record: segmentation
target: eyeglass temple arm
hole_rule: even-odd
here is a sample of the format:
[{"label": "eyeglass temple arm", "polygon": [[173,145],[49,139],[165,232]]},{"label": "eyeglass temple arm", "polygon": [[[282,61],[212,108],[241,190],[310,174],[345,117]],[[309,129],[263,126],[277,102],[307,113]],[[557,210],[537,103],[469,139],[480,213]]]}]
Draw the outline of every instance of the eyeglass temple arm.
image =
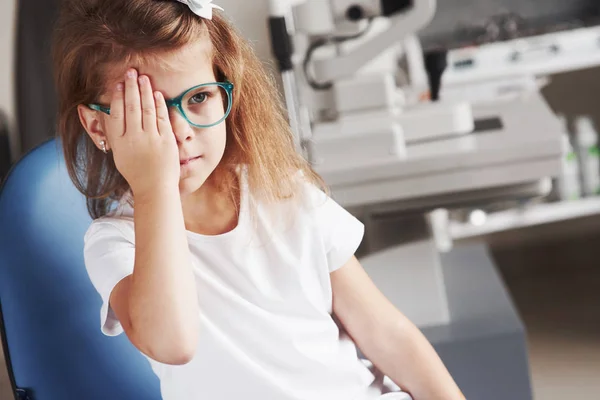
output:
[{"label": "eyeglass temple arm", "polygon": [[102,112],[108,115],[110,115],[110,109],[109,107],[105,107],[97,104],[90,104],[88,105],[91,109]]}]

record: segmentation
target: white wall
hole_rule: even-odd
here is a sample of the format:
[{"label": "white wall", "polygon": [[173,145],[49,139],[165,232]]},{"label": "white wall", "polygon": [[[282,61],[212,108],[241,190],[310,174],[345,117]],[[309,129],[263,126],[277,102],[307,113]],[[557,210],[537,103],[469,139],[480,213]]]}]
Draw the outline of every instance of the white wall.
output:
[{"label": "white wall", "polygon": [[9,128],[12,135],[11,142],[13,145],[13,154],[17,154],[19,149],[17,148],[18,140],[16,140],[15,115],[14,76],[14,44],[16,28],[16,0],[0,0],[0,107],[8,115],[10,127]]},{"label": "white wall", "polygon": [[266,63],[271,66],[272,70],[276,69],[271,55],[270,40],[268,29],[268,0],[251,0],[247,1],[235,0],[214,0],[214,3],[224,8],[225,12],[234,22],[236,26],[246,38],[252,42],[259,57]]}]

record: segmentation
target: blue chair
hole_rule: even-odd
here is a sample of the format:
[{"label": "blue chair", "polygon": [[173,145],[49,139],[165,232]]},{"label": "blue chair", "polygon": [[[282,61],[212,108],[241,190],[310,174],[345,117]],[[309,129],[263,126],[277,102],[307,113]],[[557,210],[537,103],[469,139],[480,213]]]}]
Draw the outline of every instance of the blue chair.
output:
[{"label": "blue chair", "polygon": [[86,209],[84,197],[76,190],[69,179],[58,141],[51,140],[33,150],[14,166],[0,191],[0,298],[3,345],[9,373],[16,398],[36,400],[152,400],[161,398],[158,380],[152,372],[148,362],[130,343],[124,334],[114,338],[104,337],[100,331],[100,298],[89,280],[83,261],[83,236],[91,221]]},{"label": "blue chair", "polygon": [[[90,281],[84,266],[83,253],[83,237],[91,221],[87,211],[84,198],[75,188],[68,176],[59,142],[51,140],[34,149],[13,167],[0,191],[0,324],[7,367],[16,400],[161,400],[159,382],[147,361],[128,340],[124,334],[110,339],[100,332],[100,311],[101,300]],[[405,395],[401,399],[409,400],[411,396]]]}]

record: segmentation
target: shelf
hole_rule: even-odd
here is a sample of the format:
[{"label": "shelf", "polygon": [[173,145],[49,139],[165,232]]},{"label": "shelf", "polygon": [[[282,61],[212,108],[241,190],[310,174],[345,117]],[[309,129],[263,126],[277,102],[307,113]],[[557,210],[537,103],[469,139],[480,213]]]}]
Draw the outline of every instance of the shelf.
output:
[{"label": "shelf", "polygon": [[541,76],[593,67],[600,64],[600,49],[598,42],[600,27],[595,26],[516,39],[513,40],[463,48],[450,51],[448,57],[449,65],[448,69],[444,74],[442,87],[456,85],[462,85],[497,79],[510,78],[517,76]]},{"label": "shelf", "polygon": [[450,222],[449,227],[451,237],[456,240],[470,238],[494,233],[569,220],[597,215],[600,215],[600,197],[592,197],[579,200],[539,204],[529,206],[519,209],[515,209],[488,214],[486,222],[482,225],[477,226],[470,223],[466,223],[454,221]]}]

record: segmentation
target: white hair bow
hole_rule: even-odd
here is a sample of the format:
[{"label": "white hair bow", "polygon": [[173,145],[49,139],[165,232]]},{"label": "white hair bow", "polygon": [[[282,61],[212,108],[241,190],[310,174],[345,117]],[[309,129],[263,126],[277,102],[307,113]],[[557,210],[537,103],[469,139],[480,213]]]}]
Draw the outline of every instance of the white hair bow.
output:
[{"label": "white hair bow", "polygon": [[222,11],[224,9],[214,4],[212,4],[212,0],[176,0],[182,3],[187,5],[190,9],[193,12],[197,15],[203,18],[211,20],[212,18],[212,10],[217,9]]}]

